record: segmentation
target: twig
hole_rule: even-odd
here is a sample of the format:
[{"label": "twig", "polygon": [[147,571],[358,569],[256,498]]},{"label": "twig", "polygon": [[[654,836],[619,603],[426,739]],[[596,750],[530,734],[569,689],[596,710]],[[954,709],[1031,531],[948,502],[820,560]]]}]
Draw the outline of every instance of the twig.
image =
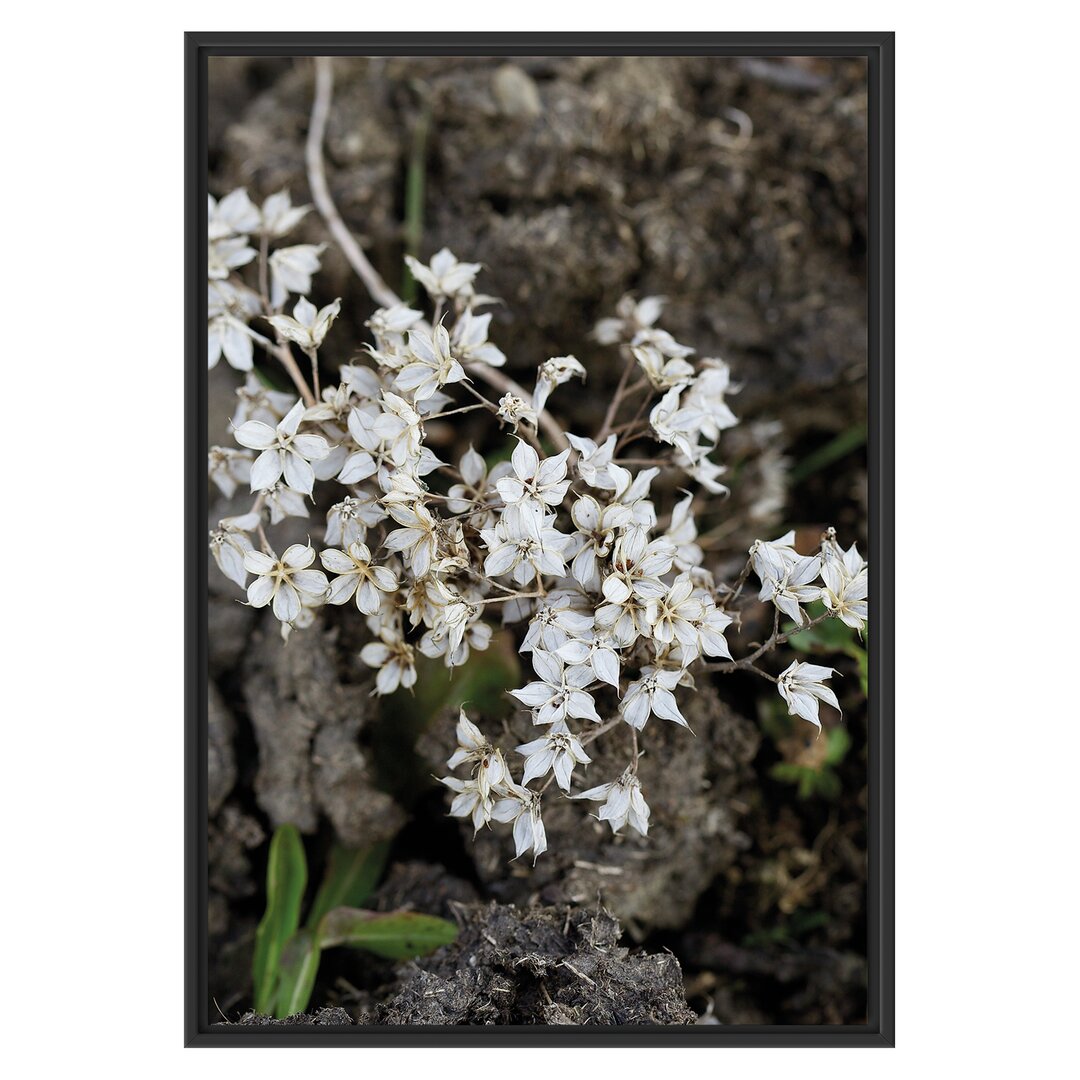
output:
[{"label": "twig", "polygon": [[307,406],[315,406],[317,400],[302,373],[288,345],[279,337],[275,345],[269,348],[270,352],[278,358],[289,375]]},{"label": "twig", "polygon": [[[383,307],[392,307],[402,301],[375,270],[341,218],[326,182],[323,145],[333,90],[332,60],[328,57],[315,57],[315,92],[305,153],[309,182],[314,203],[349,263],[364,283],[371,297]],[[483,364],[475,364],[468,367],[470,373],[505,393],[511,393],[527,402],[532,400],[530,394],[502,372]],[[569,443],[556,421],[545,410],[538,413],[538,423],[560,451],[569,447]]]},{"label": "twig", "polygon": [[547,593],[537,592],[532,593],[516,593],[506,596],[492,597],[469,602],[475,606],[480,606],[488,604],[506,602],[512,600],[519,600],[545,597]]},{"label": "twig", "polygon": [[326,179],[323,147],[333,90],[333,70],[331,57],[315,57],[315,87],[313,104],[305,151],[306,166],[313,200],[327,227],[353,269],[364,283],[370,295],[381,307],[393,307],[401,301],[373,267],[343,221],[332,198]]}]

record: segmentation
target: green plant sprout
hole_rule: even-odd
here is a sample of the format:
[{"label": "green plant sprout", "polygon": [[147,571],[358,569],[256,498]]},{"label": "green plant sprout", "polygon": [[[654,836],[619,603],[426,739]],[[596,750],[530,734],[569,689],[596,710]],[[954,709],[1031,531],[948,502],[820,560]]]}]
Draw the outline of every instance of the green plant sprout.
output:
[{"label": "green plant sprout", "polygon": [[457,938],[457,927],[447,920],[410,911],[376,912],[362,909],[378,881],[386,862],[389,846],[386,842],[358,851],[334,845],[323,880],[310,907],[305,925],[301,928],[300,921],[307,881],[307,861],[299,832],[294,825],[282,825],[273,833],[267,870],[267,906],[256,933],[252,972],[255,1012],[281,1019],[304,1011],[310,1001],[323,949],[341,946],[357,947],[385,958],[403,960],[427,954]]},{"label": "green plant sprout", "polygon": [[774,780],[797,785],[799,798],[806,799],[816,795],[830,800],[839,797],[842,787],[839,777],[834,770],[843,760],[851,746],[851,739],[845,728],[837,727],[827,731],[825,753],[820,763],[814,766],[785,761],[773,765],[769,774]]}]

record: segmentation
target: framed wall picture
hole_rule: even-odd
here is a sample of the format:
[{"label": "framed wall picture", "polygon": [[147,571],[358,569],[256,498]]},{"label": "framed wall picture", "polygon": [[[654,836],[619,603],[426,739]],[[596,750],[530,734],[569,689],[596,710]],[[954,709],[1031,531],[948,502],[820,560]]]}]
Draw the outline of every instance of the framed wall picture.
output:
[{"label": "framed wall picture", "polygon": [[188,417],[187,1039],[190,1045],[457,1044],[893,1045],[892,34],[540,35],[191,34],[187,35]]}]

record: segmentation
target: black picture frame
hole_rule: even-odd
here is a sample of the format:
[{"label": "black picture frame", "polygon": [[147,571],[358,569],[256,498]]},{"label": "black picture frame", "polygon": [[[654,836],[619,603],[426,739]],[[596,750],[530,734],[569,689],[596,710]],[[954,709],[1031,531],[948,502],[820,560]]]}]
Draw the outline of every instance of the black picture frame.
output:
[{"label": "black picture frame", "polygon": [[[189,33],[185,34],[185,419],[186,423],[185,576],[185,996],[184,1041],[186,1046],[602,1046],[894,1046],[894,613],[894,33],[660,33],[656,34],[466,33]],[[249,1027],[212,1025],[206,994],[207,944],[207,635],[205,530],[207,490],[204,458],[207,431],[206,296],[201,273],[206,261],[207,60],[212,56],[403,55],[804,55],[864,57],[867,61],[869,101],[868,251],[869,513],[870,600],[874,611],[874,636],[869,650],[868,849],[868,1024],[836,1026],[544,1027]]]}]

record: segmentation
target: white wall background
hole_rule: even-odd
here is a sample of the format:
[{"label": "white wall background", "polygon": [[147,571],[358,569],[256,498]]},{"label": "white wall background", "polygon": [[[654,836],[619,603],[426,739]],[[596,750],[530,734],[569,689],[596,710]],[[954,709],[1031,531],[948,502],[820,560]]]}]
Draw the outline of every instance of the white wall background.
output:
[{"label": "white wall background", "polygon": [[3,1055],[12,1076],[214,1077],[319,1075],[415,1065],[422,1075],[541,1075],[552,1069],[632,1076],[672,1070],[662,1051],[513,1051],[476,1060],[476,1051],[325,1050],[182,1051],[182,1039],[182,31],[190,29],[331,30],[898,30],[898,365],[898,1049],[855,1051],[681,1051],[694,1073],[737,1069],[761,1078],[952,1075],[961,1070],[1063,1076],[1066,1026],[1075,1021],[1077,995],[1075,864],[1078,699],[1076,646],[1077,364],[1076,63],[1064,6],[1034,0],[1019,10],[998,5],[769,3],[731,11],[676,1],[634,16],[625,3],[548,1],[540,9],[495,3],[375,5],[195,2],[167,12],[157,5],[19,5],[8,10],[2,80],[4,109],[3,366],[3,713]]}]

